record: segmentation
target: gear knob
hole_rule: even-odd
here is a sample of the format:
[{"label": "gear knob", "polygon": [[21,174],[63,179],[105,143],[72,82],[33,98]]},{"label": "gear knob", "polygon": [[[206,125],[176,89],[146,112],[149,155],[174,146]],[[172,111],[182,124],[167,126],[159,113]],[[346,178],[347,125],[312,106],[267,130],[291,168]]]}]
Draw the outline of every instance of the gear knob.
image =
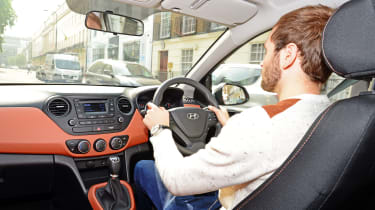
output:
[{"label": "gear knob", "polygon": [[108,159],[110,172],[110,176],[113,178],[117,178],[118,177],[120,172],[120,168],[121,164],[120,159],[118,156],[110,156]]}]

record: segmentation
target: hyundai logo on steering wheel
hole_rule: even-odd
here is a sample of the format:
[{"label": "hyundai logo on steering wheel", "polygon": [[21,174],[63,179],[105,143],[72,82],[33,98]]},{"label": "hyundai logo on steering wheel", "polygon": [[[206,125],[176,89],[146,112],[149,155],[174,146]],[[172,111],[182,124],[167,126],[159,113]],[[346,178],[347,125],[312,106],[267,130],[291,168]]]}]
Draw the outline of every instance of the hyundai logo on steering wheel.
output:
[{"label": "hyundai logo on steering wheel", "polygon": [[195,120],[199,119],[199,114],[197,113],[188,113],[187,116],[188,119],[191,120]]}]

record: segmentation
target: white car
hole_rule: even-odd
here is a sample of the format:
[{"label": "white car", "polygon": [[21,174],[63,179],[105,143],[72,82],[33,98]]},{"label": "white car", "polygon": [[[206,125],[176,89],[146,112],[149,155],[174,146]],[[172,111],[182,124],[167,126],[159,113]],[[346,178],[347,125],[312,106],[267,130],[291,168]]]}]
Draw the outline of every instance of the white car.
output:
[{"label": "white car", "polygon": [[45,62],[41,69],[36,73],[36,77],[39,79],[51,82],[81,82],[82,76],[82,71],[80,65],[79,59],[76,55],[64,54],[46,54]]},{"label": "white car", "polygon": [[94,62],[88,69],[84,76],[83,81],[84,83],[94,85],[111,85],[116,84],[122,86],[131,86],[154,85],[158,85],[162,83],[153,77],[150,71],[145,67],[137,63],[131,62],[120,61],[108,59],[99,59]]},{"label": "white car", "polygon": [[212,91],[214,92],[224,84],[228,84],[237,85],[241,86],[245,88],[249,96],[249,100],[244,104],[238,105],[245,108],[256,106],[259,106],[273,104],[277,103],[277,94],[265,91],[261,87],[261,82],[262,78],[261,73],[261,66],[257,64],[221,64],[212,74],[212,85],[213,83]]}]

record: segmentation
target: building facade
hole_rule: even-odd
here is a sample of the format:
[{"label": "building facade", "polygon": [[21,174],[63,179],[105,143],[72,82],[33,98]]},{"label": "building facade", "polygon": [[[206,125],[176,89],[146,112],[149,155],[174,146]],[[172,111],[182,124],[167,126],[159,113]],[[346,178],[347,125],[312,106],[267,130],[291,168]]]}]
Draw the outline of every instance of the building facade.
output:
[{"label": "building facade", "polygon": [[192,66],[203,54],[216,39],[225,29],[225,27],[220,25],[192,17],[168,12],[163,12],[154,15],[154,24],[152,60],[153,75],[163,81],[169,78],[184,74],[189,71]]},{"label": "building facade", "polygon": [[106,33],[98,31],[92,30],[89,32],[89,36],[87,48],[87,62],[89,67],[94,61],[100,59],[105,59],[122,60],[128,62],[133,62],[138,63],[144,66],[149,69],[151,69],[152,60],[151,62],[152,47],[153,19],[153,15],[144,20],[144,32],[143,36],[136,36],[114,35],[110,33]]},{"label": "building facade", "polygon": [[44,23],[39,31],[33,35],[32,42],[32,55],[33,65],[39,66],[43,64],[47,53],[63,53],[74,54],[79,57],[80,64],[83,69],[86,68],[86,49],[88,33],[88,29],[84,26],[85,15],[75,13],[70,10],[65,2],[57,8],[58,9],[51,14]]},{"label": "building facade", "polygon": [[28,63],[29,55],[30,51],[26,50],[30,44],[30,40],[26,38],[13,37],[9,36],[4,36],[4,38],[2,46],[2,51],[0,55],[0,65],[3,67],[11,65],[15,65],[20,62],[20,65],[24,66]]}]

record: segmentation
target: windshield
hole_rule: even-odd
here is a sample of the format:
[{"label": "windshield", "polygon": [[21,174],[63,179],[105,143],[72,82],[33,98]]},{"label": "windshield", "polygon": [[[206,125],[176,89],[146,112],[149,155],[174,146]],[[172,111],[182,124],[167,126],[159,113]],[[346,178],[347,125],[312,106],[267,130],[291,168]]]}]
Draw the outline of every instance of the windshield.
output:
[{"label": "windshield", "polygon": [[56,67],[60,69],[73,70],[80,70],[80,63],[76,61],[64,60],[56,60]]},{"label": "windshield", "polygon": [[[3,0],[12,3],[6,8],[2,8],[5,18],[0,27],[5,24],[4,33],[0,35],[0,44],[1,48],[0,55],[0,84],[13,83],[46,84],[59,84],[63,83],[127,86],[157,84],[174,77],[185,75],[219,36],[225,31],[226,27],[200,19],[171,12],[161,12],[155,13],[142,19],[145,33],[141,36],[132,36],[108,33],[85,28],[85,14],[79,14],[71,11],[64,0]],[[126,6],[119,3],[120,7],[117,11],[120,15],[129,16],[133,14],[139,14],[139,8]],[[76,71],[61,71],[56,74],[57,69],[74,70]],[[122,76],[108,79],[110,74]],[[115,62],[121,62],[125,63],[119,67]],[[97,82],[103,80],[102,77],[106,78],[103,84]],[[136,77],[148,78],[140,80]],[[103,11],[98,7],[97,11]],[[75,59],[64,59],[73,57]]]}]

